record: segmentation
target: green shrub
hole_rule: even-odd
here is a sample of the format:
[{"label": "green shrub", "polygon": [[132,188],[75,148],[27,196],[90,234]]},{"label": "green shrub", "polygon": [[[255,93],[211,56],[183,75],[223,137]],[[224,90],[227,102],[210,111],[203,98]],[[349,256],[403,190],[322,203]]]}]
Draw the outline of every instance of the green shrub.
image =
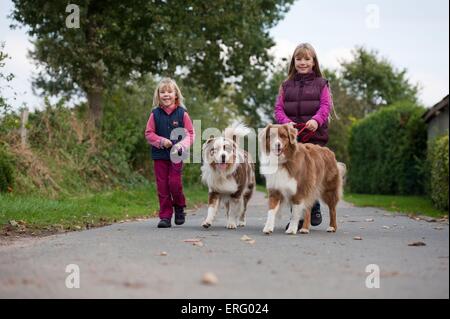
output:
[{"label": "green shrub", "polygon": [[0,192],[7,192],[8,188],[12,188],[14,180],[13,167],[13,162],[12,158],[0,144]]},{"label": "green shrub", "polygon": [[425,123],[420,119],[425,109],[407,102],[401,102],[382,109],[357,122],[351,127],[349,145],[350,164],[349,169],[349,185],[352,192],[371,194],[395,194],[404,195],[423,194],[425,185],[424,178],[424,167],[426,159],[426,141],[427,135]]},{"label": "green shrub", "polygon": [[435,139],[429,144],[428,155],[428,160],[430,171],[429,187],[431,200],[436,208],[443,210],[448,210],[449,206],[449,198],[448,200],[449,192],[449,136],[448,134]]},{"label": "green shrub", "polygon": [[109,131],[109,135],[104,134],[90,130],[87,119],[86,105],[82,103],[73,108],[68,108],[63,100],[53,105],[47,99],[45,110],[30,113],[29,122],[29,151],[16,161],[18,190],[22,192],[37,192],[45,194],[76,194],[138,184],[146,181],[143,176],[134,172],[129,164],[129,150],[125,146],[133,144],[128,138],[118,139],[118,133]]}]

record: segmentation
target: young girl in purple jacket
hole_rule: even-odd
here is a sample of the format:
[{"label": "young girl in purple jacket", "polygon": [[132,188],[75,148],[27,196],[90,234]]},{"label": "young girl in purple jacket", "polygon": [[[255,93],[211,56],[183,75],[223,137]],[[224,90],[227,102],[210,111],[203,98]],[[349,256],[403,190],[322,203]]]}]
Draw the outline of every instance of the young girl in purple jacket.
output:
[{"label": "young girl in purple jacket", "polygon": [[[325,146],[328,141],[328,118],[332,104],[332,100],[330,91],[328,81],[322,77],[316,52],[312,46],[306,42],[297,46],[293,54],[290,64],[287,78],[280,87],[276,102],[274,115],[276,121],[280,124],[293,123],[299,130],[300,134],[297,138],[297,141],[303,143],[311,143]],[[319,201],[316,201],[311,212],[311,225],[316,226],[320,224],[322,220]],[[300,221],[299,228],[302,226],[302,221]]]}]

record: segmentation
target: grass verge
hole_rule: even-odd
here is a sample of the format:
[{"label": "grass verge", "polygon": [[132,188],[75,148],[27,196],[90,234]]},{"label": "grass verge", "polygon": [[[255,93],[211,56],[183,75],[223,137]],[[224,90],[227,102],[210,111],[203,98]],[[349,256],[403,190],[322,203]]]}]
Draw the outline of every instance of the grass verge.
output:
[{"label": "grass verge", "polygon": [[[344,200],[360,207],[377,207],[393,212],[398,212],[415,215],[423,215],[437,218],[448,217],[448,212],[437,209],[433,206],[431,200],[424,196],[411,196],[377,195],[357,194],[349,193],[344,195]],[[266,189],[264,185],[259,185],[257,183],[256,190],[266,193]]]},{"label": "grass verge", "polygon": [[266,193],[267,191],[266,187],[265,186],[265,185],[256,184],[256,190],[261,192]]},{"label": "grass verge", "polygon": [[399,212],[416,215],[423,215],[433,217],[439,217],[448,216],[448,212],[439,210],[433,207],[431,200],[426,197],[422,196],[374,195],[348,193],[344,195],[344,200],[354,204],[354,205],[364,207],[377,207],[394,212]]},{"label": "grass verge", "polygon": [[[53,233],[87,229],[102,226],[121,221],[152,217],[157,216],[159,205],[155,185],[148,184],[129,189],[120,189],[96,194],[65,198],[55,200],[37,196],[20,196],[8,194],[0,194],[0,236],[7,236],[15,234],[34,235],[44,235]],[[207,190],[199,186],[184,187],[188,208],[193,208],[207,201]]]}]

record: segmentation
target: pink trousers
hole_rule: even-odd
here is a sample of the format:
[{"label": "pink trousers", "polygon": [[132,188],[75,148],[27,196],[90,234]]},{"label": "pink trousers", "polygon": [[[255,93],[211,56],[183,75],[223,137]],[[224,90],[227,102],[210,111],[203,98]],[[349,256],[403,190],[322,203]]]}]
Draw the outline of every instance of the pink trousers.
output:
[{"label": "pink trousers", "polygon": [[169,160],[154,160],[154,170],[160,207],[159,216],[161,218],[171,219],[173,212],[173,206],[185,207],[186,205],[185,197],[183,193],[182,180],[182,176],[183,162],[177,163],[176,164]]}]

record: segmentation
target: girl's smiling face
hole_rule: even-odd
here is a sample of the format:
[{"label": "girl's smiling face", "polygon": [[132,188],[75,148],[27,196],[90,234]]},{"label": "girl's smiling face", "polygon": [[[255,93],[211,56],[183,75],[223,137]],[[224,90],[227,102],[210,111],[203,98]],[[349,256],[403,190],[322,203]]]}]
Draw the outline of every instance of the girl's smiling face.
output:
[{"label": "girl's smiling face", "polygon": [[298,73],[302,74],[306,74],[312,72],[313,68],[315,65],[314,60],[312,56],[308,54],[304,55],[295,57],[295,67]]},{"label": "girl's smiling face", "polygon": [[174,88],[167,86],[163,86],[165,87],[160,88],[159,93],[159,97],[161,106],[164,107],[168,107],[175,104],[177,96]]}]

